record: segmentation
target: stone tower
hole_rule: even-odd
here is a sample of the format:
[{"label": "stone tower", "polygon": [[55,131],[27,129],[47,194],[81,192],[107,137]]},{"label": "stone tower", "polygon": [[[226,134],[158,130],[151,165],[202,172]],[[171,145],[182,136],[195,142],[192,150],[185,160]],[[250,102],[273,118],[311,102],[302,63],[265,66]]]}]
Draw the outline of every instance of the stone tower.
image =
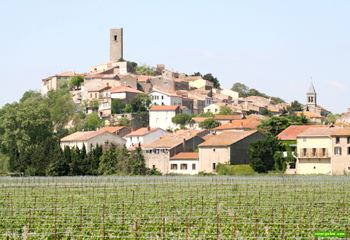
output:
[{"label": "stone tower", "polygon": [[110,61],[112,62],[116,62],[122,60],[123,60],[123,28],[118,28],[120,29],[111,29],[110,32]]},{"label": "stone tower", "polygon": [[313,109],[317,107],[317,95],[313,84],[311,83],[310,87],[307,93],[307,106],[310,110],[310,108]]}]

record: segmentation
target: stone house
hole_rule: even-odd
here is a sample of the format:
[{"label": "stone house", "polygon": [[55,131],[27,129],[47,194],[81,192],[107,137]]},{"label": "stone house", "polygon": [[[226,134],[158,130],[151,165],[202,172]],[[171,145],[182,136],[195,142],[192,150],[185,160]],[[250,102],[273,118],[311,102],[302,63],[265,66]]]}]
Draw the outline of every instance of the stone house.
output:
[{"label": "stone house", "polygon": [[111,133],[115,135],[117,135],[121,137],[124,137],[131,132],[131,131],[130,127],[122,126],[107,126],[109,127],[104,127],[99,130],[102,131],[106,131]]},{"label": "stone house", "polygon": [[180,131],[177,133],[166,135],[157,140],[150,143],[142,145],[143,154],[145,158],[146,163],[146,167],[156,169],[160,171],[161,173],[166,174],[170,172],[170,159],[174,156],[181,152],[193,152],[199,144],[204,141],[202,137],[208,132],[206,131],[200,131],[189,130],[185,131]]},{"label": "stone house", "polygon": [[44,96],[45,95],[50,91],[55,91],[61,86],[64,84],[68,83],[69,79],[74,76],[84,76],[84,74],[80,74],[72,71],[66,71],[46,78],[42,80],[42,87],[41,92]]},{"label": "stone house", "polygon": [[132,132],[131,132],[124,137],[125,140],[126,138],[126,146],[127,148],[131,148],[141,146],[144,144],[148,144],[162,137],[169,133],[164,130],[160,128],[155,128],[143,127],[145,128],[140,128]]},{"label": "stone house", "polygon": [[92,149],[97,145],[105,147],[107,147],[112,144],[117,145],[123,145],[127,142],[123,138],[119,136],[103,130],[100,130],[96,131],[90,131],[76,132],[61,139],[60,141],[60,145],[63,150],[66,146],[67,146],[71,148],[76,147],[80,149],[82,149],[85,144],[86,151],[88,152]]},{"label": "stone house", "polygon": [[140,94],[144,93],[136,89],[126,86],[118,86],[120,87],[115,87],[111,89],[111,99],[119,99],[126,103],[128,103],[129,102],[139,94]]},{"label": "stone house", "polygon": [[210,173],[211,172],[215,172],[216,167],[218,163],[241,164],[249,164],[248,149],[251,143],[263,139],[264,137],[262,134],[255,130],[250,131],[228,132],[224,132],[220,134],[214,135],[210,135],[205,138],[205,142],[198,145],[199,151],[199,171]]}]

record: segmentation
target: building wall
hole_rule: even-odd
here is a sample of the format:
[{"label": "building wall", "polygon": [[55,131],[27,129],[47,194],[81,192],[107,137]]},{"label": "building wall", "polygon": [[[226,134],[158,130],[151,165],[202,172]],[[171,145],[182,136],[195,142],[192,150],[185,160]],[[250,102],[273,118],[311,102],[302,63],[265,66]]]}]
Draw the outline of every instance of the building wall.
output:
[{"label": "building wall", "polygon": [[213,83],[207,80],[201,79],[196,79],[198,80],[190,81],[189,83],[189,87],[200,89],[201,88],[206,89],[211,88],[213,87]]},{"label": "building wall", "polygon": [[[332,157],[332,174],[335,175],[342,175],[345,173],[349,173],[350,171],[350,156],[348,153],[348,149],[350,146],[350,144],[348,144],[347,137],[339,137],[340,142],[336,144],[336,137],[332,137],[332,153],[331,151]],[[341,147],[341,155],[335,155],[334,148],[337,147]]]},{"label": "building wall", "polygon": [[239,93],[228,89],[222,89],[220,93],[224,95],[229,96],[233,99],[231,100],[237,100],[239,97]]},{"label": "building wall", "polygon": [[176,112],[174,111],[150,111],[149,114],[149,123],[151,128],[155,128],[158,127],[164,129],[162,130],[172,129],[176,129],[177,127],[177,125],[172,122],[172,118],[176,115]]},{"label": "building wall", "polygon": [[165,152],[160,151],[157,153],[148,153],[145,151],[143,151],[143,153],[145,160],[146,167],[151,169],[154,168],[155,168],[163,174],[167,174],[169,169],[169,163],[170,155],[169,151],[163,151]]},{"label": "building wall", "polygon": [[[198,174],[199,170],[199,163],[198,159],[184,159],[182,160],[170,160],[169,163],[169,173],[182,174],[186,174],[193,175]],[[187,170],[182,170],[181,168],[181,164],[187,164]],[[171,169],[171,165],[173,164],[175,164],[177,165],[177,169]],[[196,165],[195,166],[195,169],[192,169],[192,164]]]},{"label": "building wall", "polygon": [[110,144],[119,145],[123,145],[127,142],[124,139],[118,136],[108,133],[104,133],[85,141],[77,141],[61,142],[60,145],[63,150],[66,146],[73,147],[77,147],[81,150],[84,144],[88,153],[93,147],[97,145],[101,145],[102,146],[106,145],[106,143]]},{"label": "building wall", "polygon": [[331,174],[331,162],[330,158],[326,159],[299,159],[298,162],[296,170],[297,174]]},{"label": "building wall", "polygon": [[297,150],[298,158],[296,164],[296,174],[331,174],[331,154],[329,158],[316,158],[312,157],[308,158],[300,157],[302,156],[302,152],[304,148],[310,150],[314,148],[319,149],[325,148],[328,153],[332,154],[332,142],[331,138],[327,137],[297,137]]},{"label": "building wall", "polygon": [[199,171],[210,173],[215,171],[213,168],[213,162],[217,166],[218,163],[229,163],[230,161],[230,148],[228,147],[199,147],[199,164],[200,166]]},{"label": "building wall", "polygon": [[141,146],[143,144],[147,144],[152,142],[167,134],[167,132],[161,129],[157,129],[157,130],[143,136],[134,136],[126,137],[127,142],[126,143],[126,147],[128,148],[134,146],[138,146],[140,142]]},{"label": "building wall", "polygon": [[117,29],[111,29],[110,32],[110,61],[114,61],[115,62],[120,60],[123,59],[123,29],[121,28]]},{"label": "building wall", "polygon": [[182,104],[182,98],[180,97],[166,95],[166,94],[154,91],[155,92],[150,93],[151,99],[153,105],[177,105],[181,106]]},{"label": "building wall", "polygon": [[230,150],[230,163],[233,164],[249,164],[249,158],[248,151],[250,144],[259,140],[262,140],[264,137],[261,133],[257,132],[231,145]]},{"label": "building wall", "polygon": [[220,109],[220,106],[219,106],[215,104],[212,104],[204,108],[204,112],[211,112],[215,114],[219,113]]}]

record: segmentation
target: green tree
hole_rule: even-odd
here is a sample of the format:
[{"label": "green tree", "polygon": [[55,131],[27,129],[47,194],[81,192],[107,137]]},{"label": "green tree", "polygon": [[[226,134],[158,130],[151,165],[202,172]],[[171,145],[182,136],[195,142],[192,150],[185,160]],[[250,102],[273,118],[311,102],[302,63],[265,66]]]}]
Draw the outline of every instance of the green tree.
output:
[{"label": "green tree", "polygon": [[287,166],[286,161],[286,160],[283,156],[281,151],[276,151],[274,154],[273,159],[274,157],[275,166],[274,164],[274,169],[279,171],[283,172],[285,171]]},{"label": "green tree", "polygon": [[81,85],[84,81],[84,80],[83,76],[77,75],[78,76],[74,76],[69,79],[69,88],[72,89],[80,89]]},{"label": "green tree", "polygon": [[137,70],[138,64],[136,62],[128,61],[127,62],[127,70],[130,74],[131,73],[135,74],[136,72],[136,68]]},{"label": "green tree", "polygon": [[265,173],[269,171],[274,169],[275,164],[274,155],[276,151],[280,151],[282,147],[281,146],[280,142],[274,137],[269,135],[265,139],[255,142],[251,144],[248,151],[250,162],[251,167],[257,172],[260,173]]},{"label": "green tree", "polygon": [[238,82],[237,82],[235,83],[234,83],[231,89],[231,90],[239,93],[239,96],[243,97],[247,97],[247,95],[248,97],[249,87],[242,83]]},{"label": "green tree", "polygon": [[209,81],[213,83],[215,89],[216,88],[220,89],[220,84],[217,78],[212,75],[211,73],[208,73],[204,75],[203,78],[204,79]]},{"label": "green tree", "polygon": [[147,170],[146,167],[145,160],[142,153],[142,149],[139,147],[137,147],[135,151],[133,151],[130,155],[130,161],[129,159],[130,165],[130,173],[133,175],[145,175]]},{"label": "green tree", "polygon": [[146,94],[139,94],[131,100],[126,106],[124,110],[124,111],[128,113],[147,112],[149,109],[149,105],[151,104],[151,100],[149,96]]},{"label": "green tree", "polygon": [[130,120],[126,117],[122,117],[118,119],[117,124],[119,126],[123,126],[130,127],[131,125],[131,124]]},{"label": "green tree", "polygon": [[181,127],[183,127],[191,121],[191,116],[187,114],[183,113],[181,113],[176,115],[172,118],[172,122],[176,124],[181,125]]},{"label": "green tree", "polygon": [[146,75],[155,76],[156,74],[156,72],[154,68],[147,65],[142,65],[140,66],[136,66],[135,70],[136,74],[141,75]]},{"label": "green tree", "polygon": [[118,155],[116,146],[112,145],[109,149],[104,152],[103,153],[100,159],[99,166],[98,170],[99,174],[104,175],[109,175],[116,174],[117,170],[117,163]]},{"label": "green tree", "polygon": [[307,124],[308,120],[303,116],[290,115],[286,116],[274,116],[266,120],[262,121],[258,128],[262,133],[271,135],[276,136],[285,129],[291,125],[300,125]]},{"label": "green tree", "polygon": [[76,106],[72,99],[71,95],[67,89],[59,89],[56,91],[52,91],[48,92],[47,97],[48,109],[49,109],[53,124],[54,128],[57,132],[61,132],[65,129],[64,128],[68,123],[73,118],[76,111]]},{"label": "green tree", "polygon": [[119,114],[124,113],[125,105],[125,103],[120,99],[112,99],[112,107],[111,105],[112,114]]},{"label": "green tree", "polygon": [[91,113],[90,115],[89,113],[83,121],[82,126],[81,124],[80,129],[89,130],[95,130],[103,125],[103,120],[101,119],[100,118],[97,113]]},{"label": "green tree", "polygon": [[53,152],[53,153],[51,157],[50,162],[46,170],[46,175],[51,176],[64,176],[68,175],[69,171],[69,166],[67,162],[66,162],[61,149],[59,145],[57,143],[56,145]]},{"label": "green tree", "polygon": [[229,115],[233,114],[233,112],[231,108],[227,106],[220,106],[219,114],[222,115]]},{"label": "green tree", "polygon": [[219,126],[220,124],[219,122],[212,118],[207,118],[209,119],[206,119],[202,122],[199,123],[199,127],[205,129],[210,130]]},{"label": "green tree", "polygon": [[303,105],[296,100],[294,101],[292,101],[290,105],[287,109],[288,112],[293,113],[291,112],[303,111]]}]

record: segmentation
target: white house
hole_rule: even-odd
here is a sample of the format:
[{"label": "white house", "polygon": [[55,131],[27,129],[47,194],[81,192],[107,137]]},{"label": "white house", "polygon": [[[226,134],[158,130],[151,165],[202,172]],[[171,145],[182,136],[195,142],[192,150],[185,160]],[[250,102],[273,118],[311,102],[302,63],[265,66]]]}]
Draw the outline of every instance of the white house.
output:
[{"label": "white house", "polygon": [[150,108],[149,113],[149,124],[151,128],[156,128],[158,127],[163,129],[164,130],[172,129],[176,129],[177,125],[172,122],[173,117],[181,112],[180,107],[181,106],[169,105],[154,105]]},{"label": "white house", "polygon": [[238,101],[239,97],[239,93],[235,91],[233,91],[229,89],[223,89],[219,92],[222,94],[228,96],[232,98],[232,101]]},{"label": "white house", "polygon": [[169,165],[169,173],[182,174],[187,174],[191,175],[198,174],[199,164],[199,156],[198,152],[181,152],[170,158]]},{"label": "white house", "polygon": [[134,131],[128,134],[123,138],[126,139],[126,147],[129,148],[140,146],[144,145],[142,144],[147,144],[152,142],[167,134],[168,133],[164,130],[160,128],[149,128],[144,127],[146,128],[141,128]]},{"label": "white house", "polygon": [[117,135],[111,133],[105,130],[100,130],[98,131],[92,131],[76,132],[61,139],[60,144],[61,148],[63,149],[67,146],[71,148],[76,147],[80,149],[82,149],[85,144],[86,149],[87,153],[97,145],[103,146],[103,147],[107,146],[111,144],[118,145],[123,145],[127,142],[123,138]]},{"label": "white house", "polygon": [[181,106],[182,104],[182,97],[177,95],[178,94],[162,91],[163,90],[154,89],[153,90],[150,94],[151,100],[153,105],[176,105]]}]

